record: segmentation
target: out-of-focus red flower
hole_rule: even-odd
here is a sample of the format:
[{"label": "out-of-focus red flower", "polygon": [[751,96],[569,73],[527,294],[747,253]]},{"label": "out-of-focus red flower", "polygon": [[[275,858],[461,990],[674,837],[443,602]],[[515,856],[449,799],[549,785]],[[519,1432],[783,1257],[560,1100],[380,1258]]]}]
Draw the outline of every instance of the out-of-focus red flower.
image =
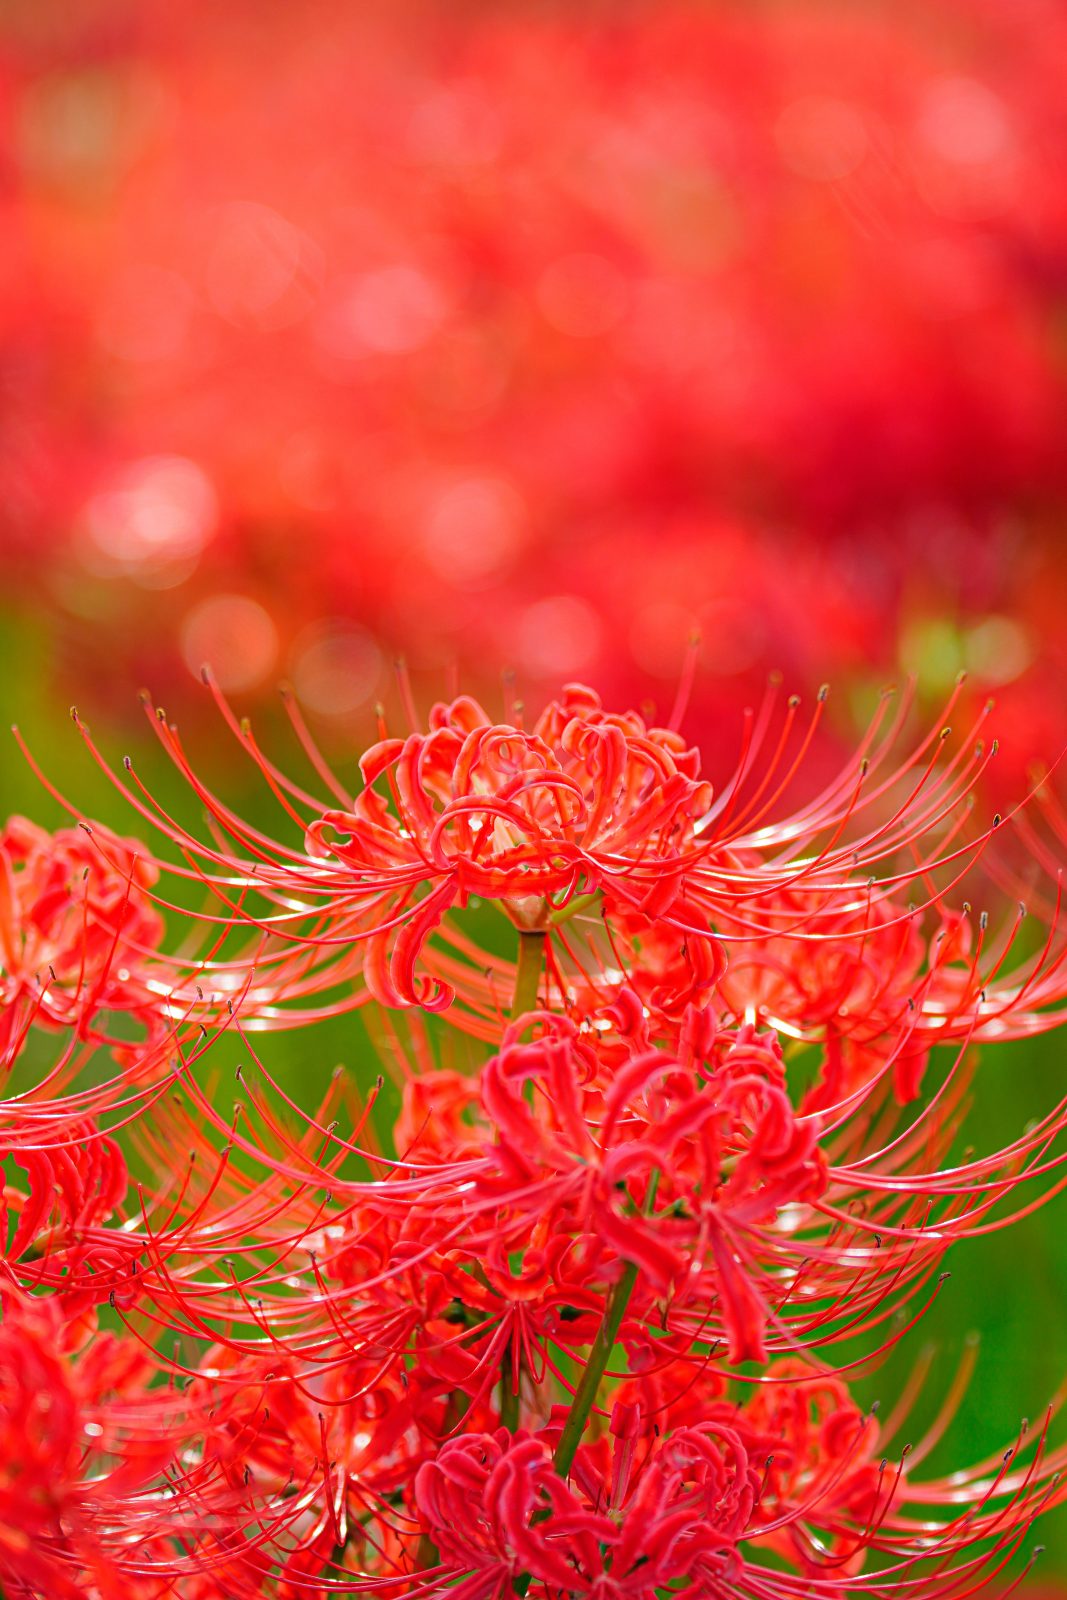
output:
[{"label": "out-of-focus red flower", "polygon": [[[227,689],[255,694],[285,675],[312,712],[343,728],[373,703],[389,652],[402,647],[422,674],[455,660],[476,683],[488,661],[508,660],[533,684],[582,673],[627,696],[670,683],[690,629],[702,631],[707,669],[693,708],[712,733],[770,663],[801,683],[916,666],[942,682],[964,666],[988,683],[1011,682],[1034,657],[1048,669],[1024,702],[1040,733],[1062,661],[1063,584],[1054,557],[1064,495],[1062,314],[1067,228],[1062,192],[1064,15],[1053,0],[1007,10],[984,0],[849,8],[641,3],[613,16],[516,7],[452,16],[434,4],[397,4],[384,13],[180,2],[165,14],[92,0],[44,24],[16,8],[4,25],[3,90],[9,145],[0,328],[9,428],[1,466],[12,548],[101,697],[119,666],[159,686],[210,659]],[[284,73],[251,72],[251,59],[284,62]]]}]

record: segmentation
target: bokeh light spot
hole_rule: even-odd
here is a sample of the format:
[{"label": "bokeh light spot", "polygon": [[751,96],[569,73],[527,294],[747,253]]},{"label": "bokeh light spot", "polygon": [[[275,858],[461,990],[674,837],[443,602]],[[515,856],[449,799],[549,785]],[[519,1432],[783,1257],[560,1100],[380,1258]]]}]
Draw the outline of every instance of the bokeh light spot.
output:
[{"label": "bokeh light spot", "polygon": [[946,77],[936,81],[927,94],[919,116],[919,132],[927,146],[944,160],[961,165],[982,165],[997,161],[1010,151],[1012,136],[1006,108],[998,96],[979,82],[965,77]]},{"label": "bokeh light spot", "polygon": [[205,287],[209,301],[220,316],[233,323],[275,328],[292,324],[311,308],[317,288],[317,253],[309,238],[277,212],[257,203],[241,201],[224,206],[214,219],[213,240],[205,271]]},{"label": "bokeh light spot", "polygon": [[476,585],[500,573],[516,554],[521,544],[524,504],[516,489],[504,479],[493,477],[473,477],[451,484],[434,498],[424,525],[423,545],[429,564],[442,576],[460,585]]},{"label": "bokeh light spot", "polygon": [[85,511],[84,528],[88,537],[85,555],[89,565],[99,572],[123,572],[150,586],[166,587],[186,577],[217,527],[218,507],[214,489],[202,469],[184,456],[157,456],[142,459],[126,468],[112,487],[93,496]]},{"label": "bokeh light spot", "polygon": [[227,692],[247,690],[259,685],[275,667],[278,650],[277,630],[267,610],[251,597],[235,594],[218,594],[201,601],[187,615],[181,629],[182,655],[191,672],[197,676],[205,664],[209,666],[220,687]]},{"label": "bokeh light spot", "polygon": [[523,612],[519,621],[516,640],[521,667],[536,677],[550,677],[585,670],[597,659],[601,643],[601,624],[594,609],[581,598],[570,595],[558,595],[536,602]]},{"label": "bokeh light spot", "polygon": [[821,182],[840,181],[856,170],[866,154],[868,138],[864,122],[858,110],[844,102],[830,97],[806,96],[791,102],[780,115],[775,130],[777,142],[785,162],[799,176]]},{"label": "bokeh light spot", "polygon": [[343,359],[354,360],[372,354],[396,355],[411,352],[425,344],[443,323],[447,313],[446,298],[441,288],[427,275],[411,265],[399,264],[370,272],[335,285],[331,304],[320,322],[317,336],[328,352]]},{"label": "bokeh light spot", "polygon": [[982,682],[991,685],[1005,684],[1020,676],[1030,664],[1033,656],[1033,646],[1027,631],[1021,622],[1006,616],[990,615],[970,628],[965,635],[964,646],[965,664]]},{"label": "bokeh light spot", "polygon": [[926,616],[914,619],[906,625],[901,634],[899,652],[901,664],[907,672],[914,674],[922,687],[931,690],[948,688],[964,666],[963,639],[954,622],[944,618]]},{"label": "bokeh light spot", "polygon": [[303,706],[321,715],[343,717],[365,705],[377,688],[383,664],[381,650],[372,635],[362,628],[342,621],[328,621],[313,626],[297,639],[292,652],[292,683],[298,699]]}]

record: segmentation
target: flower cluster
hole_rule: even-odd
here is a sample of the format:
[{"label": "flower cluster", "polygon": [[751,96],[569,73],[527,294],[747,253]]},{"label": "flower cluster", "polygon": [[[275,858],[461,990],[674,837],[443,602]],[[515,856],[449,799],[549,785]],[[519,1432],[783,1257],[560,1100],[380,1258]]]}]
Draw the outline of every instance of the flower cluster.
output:
[{"label": "flower cluster", "polygon": [[[1061,1020],[1067,960],[1054,889],[1033,891],[1042,937],[970,910],[963,883],[1012,885],[1026,864],[1001,842],[1013,818],[980,820],[971,799],[989,748],[939,729],[896,758],[901,721],[883,705],[854,757],[810,799],[794,798],[822,710],[751,719],[733,775],[713,785],[683,737],[571,685],[530,724],[513,704],[500,724],[469,697],[438,705],[402,739],[381,731],[351,795],[294,719],[326,799],[285,774],[219,702],[289,823],[285,839],[241,819],[197,777],[167,719],[149,716],[209,818],[200,832],[162,808],[128,762],[114,781],[158,839],[151,849],[89,823],[49,835],[16,818],[3,834],[4,1241],[0,1270],[0,1583],[8,1596],[229,1600],[372,1594],[467,1600],[656,1600],[663,1595],[962,1597],[1009,1570],[1036,1514],[1065,1498],[1047,1420],[996,1458],[939,1478],[919,1470],[963,1391],[956,1382],[925,1441],[900,1449],[901,1408],[884,1424],[849,1395],[848,1372],[880,1362],[939,1294],[949,1247],[1011,1221],[1067,1183],[1067,1099],[994,1152],[958,1151],[973,1052]],[[315,1093],[271,1073],[270,1034],[305,1029],[311,1082],[316,1022],[350,1012],[365,1019],[368,1044]],[[1057,816],[1051,832],[1015,828],[1039,868],[1053,859]]]}]

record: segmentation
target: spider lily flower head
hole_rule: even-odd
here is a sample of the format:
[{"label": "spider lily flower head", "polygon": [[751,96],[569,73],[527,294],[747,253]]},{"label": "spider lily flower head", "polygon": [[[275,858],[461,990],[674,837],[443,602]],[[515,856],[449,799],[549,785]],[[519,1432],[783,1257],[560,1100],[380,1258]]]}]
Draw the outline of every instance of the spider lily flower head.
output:
[{"label": "spider lily flower head", "polygon": [[[144,1348],[97,1327],[95,1316],[69,1318],[55,1301],[30,1297],[7,1285],[3,1290],[0,1329],[0,1578],[7,1594],[47,1594],[61,1600],[82,1600],[86,1593],[121,1600],[120,1562],[132,1542],[148,1541],[160,1531],[159,1509],[140,1497],[156,1486],[173,1448],[160,1397],[149,1390],[155,1367]],[[137,1600],[148,1594],[131,1574]]]},{"label": "spider lily flower head", "polygon": [[[648,911],[667,909],[675,897],[698,824],[711,804],[711,786],[699,780],[699,755],[670,729],[648,728],[637,714],[609,715],[591,690],[569,685],[560,700],[550,703],[528,733],[521,725],[494,725],[479,704],[467,697],[431,709],[428,733],[382,741],[360,758],[365,787],[349,812],[332,810],[307,828],[308,852],[350,871],[355,882],[395,883],[395,902],[411,919],[402,937],[404,959],[386,968],[382,940],[372,940],[365,969],[369,989],[385,1003],[445,1005],[453,996],[445,985],[415,987],[412,970],[422,943],[450,907],[463,905],[472,894],[498,903],[521,930],[541,931],[580,894],[596,893]],[[425,886],[425,899],[412,905],[414,886]]]},{"label": "spider lily flower head", "polygon": [[633,1296],[620,1333],[634,1363],[645,1360],[644,1321],[657,1316],[665,1332],[733,1363],[814,1342],[824,1347],[884,1322],[926,1286],[950,1242],[980,1228],[992,1207],[1026,1176],[1049,1185],[1060,1169],[1046,1147],[1066,1115],[1062,1106],[1024,1144],[956,1170],[940,1169],[954,1130],[948,1115],[937,1139],[923,1120],[893,1136],[883,1115],[878,1140],[870,1135],[870,1108],[860,1101],[854,1133],[838,1132],[820,1149],[820,1118],[798,1115],[789,1102],[779,1041],[749,1025],[717,1032],[710,1055],[679,1060],[663,1049],[542,1015],[519,1019],[508,1029],[502,1049],[473,1079],[445,1073],[424,1088],[416,1078],[404,1092],[402,1159],[411,1161],[411,1176],[392,1205],[386,1191],[371,1203],[394,1212],[420,1193],[423,1238],[451,1239],[451,1293],[495,1328],[520,1313],[529,1350],[546,1352],[565,1326],[568,1343],[588,1341],[627,1262],[636,1272]]},{"label": "spider lily flower head", "polygon": [[25,1133],[25,1148],[0,1146],[0,1158],[25,1174],[25,1191],[11,1186],[0,1193],[0,1227],[7,1242],[1,1258],[11,1276],[39,1293],[47,1289],[63,1302],[67,1316],[73,1318],[80,1305],[101,1305],[120,1287],[126,1295],[140,1247],[117,1227],[107,1227],[125,1198],[129,1172],[120,1146],[87,1122],[48,1145],[41,1142],[40,1130]]},{"label": "spider lily flower head", "polygon": [[711,786],[699,779],[699,754],[671,730],[647,726],[638,714],[608,715],[594,692],[572,684],[542,712],[529,732],[519,722],[495,726],[481,706],[468,697],[432,707],[428,733],[380,741],[360,759],[365,788],[350,812],[332,811],[308,828],[312,851],[371,874],[387,865],[450,886],[450,900],[460,903],[472,893],[501,903],[520,928],[539,928],[578,891],[606,889],[628,903],[669,905],[671,873],[682,864],[711,802]]},{"label": "spider lily flower head", "polygon": [[521,1434],[471,1435],[445,1444],[436,1459],[421,1466],[414,1487],[419,1510],[442,1557],[443,1577],[460,1578],[459,1593],[505,1595],[524,1574],[535,1579],[539,1592],[639,1597],[649,1600],[667,1585],[699,1590],[736,1574],[736,1548],[758,1496],[760,1477],[735,1432],[684,1428],[659,1444],[639,1475],[626,1504],[615,1507],[609,1498],[592,1498],[558,1475],[545,1439]]},{"label": "spider lily flower head", "polygon": [[[544,1013],[519,1018],[506,1029],[502,1048],[474,1075],[444,1072],[408,1079],[397,1129],[403,1183],[368,1196],[367,1206],[400,1222],[417,1202],[415,1237],[448,1253],[447,1292],[491,1330],[519,1318],[535,1366],[562,1332],[572,1348],[587,1343],[627,1262],[637,1275],[620,1336],[634,1364],[655,1356],[644,1332],[648,1318],[716,1364],[845,1343],[866,1331],[883,1327],[887,1349],[902,1336],[903,1315],[914,1321],[942,1290],[938,1271],[951,1244],[1002,1227],[1063,1188],[1064,1101],[999,1150],[952,1159],[970,1078],[965,1052],[959,1052],[928,1101],[903,1111],[892,1087],[899,1060],[892,1054],[835,1107],[798,1113],[790,1101],[780,1040],[748,1023],[682,1031],[695,1045],[681,1056],[650,1044],[641,1006],[626,990],[616,1006],[582,1022]],[[369,1271],[380,1274],[384,1261],[375,1255]]]},{"label": "spider lily flower head", "polygon": [[[298,1587],[301,1575],[320,1575],[333,1550],[345,1546],[366,1565],[382,1557],[382,1539],[402,1554],[404,1514],[395,1525],[390,1509],[409,1489],[414,1472],[445,1431],[447,1397],[432,1394],[416,1375],[408,1384],[399,1365],[394,1372],[382,1372],[380,1352],[368,1349],[318,1363],[281,1353],[239,1352],[224,1345],[208,1348],[185,1393],[212,1421],[205,1433],[200,1466],[206,1484],[219,1479],[254,1512],[270,1534],[259,1558],[260,1582],[271,1561],[281,1564],[280,1582]],[[364,1541],[369,1506],[377,1512],[370,1543]],[[255,1544],[250,1540],[249,1566],[254,1568]]]},{"label": "spider lily flower head", "polygon": [[[863,1527],[877,1512],[883,1484],[878,1462],[882,1441],[874,1413],[863,1413],[841,1379],[795,1359],[786,1358],[774,1364],[771,1381],[752,1385],[741,1403],[729,1395],[725,1379],[706,1368],[682,1382],[671,1369],[649,1371],[620,1385],[614,1402],[610,1434],[629,1440],[629,1450],[614,1447],[613,1493],[660,1439],[697,1421],[726,1428],[743,1438],[747,1455],[761,1467],[759,1490],[746,1531],[795,1566],[817,1576],[819,1558],[804,1527],[804,1519],[815,1507],[826,1536],[823,1559],[845,1544],[845,1570],[857,1571],[863,1566],[864,1552],[841,1528],[836,1535],[830,1531],[834,1510]],[[582,1455],[600,1454],[599,1469],[605,1471],[608,1440],[603,1433]]]},{"label": "spider lily flower head", "polygon": [[[479,1236],[479,1220],[491,1205],[492,1232],[477,1244],[483,1277],[503,1295],[541,1301],[540,1332],[546,1336],[553,1309],[579,1295],[599,1305],[628,1262],[638,1266],[642,1304],[668,1298],[678,1308],[698,1301],[714,1327],[724,1326],[731,1360],[764,1359],[763,1329],[769,1314],[767,1302],[746,1266],[760,1229],[774,1223],[781,1204],[805,1205],[825,1188],[825,1162],[818,1148],[818,1123],[798,1121],[785,1091],[783,1068],[776,1041],[746,1028],[721,1046],[714,1064],[678,1061],[665,1051],[579,1029],[567,1019],[541,1014],[517,1020],[475,1081],[441,1084],[431,1099],[410,1092],[401,1125],[422,1130],[429,1115],[460,1089],[460,1115],[446,1111],[423,1147],[416,1132],[407,1153],[417,1162],[431,1149],[462,1181],[453,1199],[437,1184],[439,1207],[469,1213],[474,1231],[467,1250]],[[523,1274],[512,1266],[517,1251],[524,1257]],[[451,1147],[441,1141],[446,1126],[452,1129]],[[581,1240],[579,1252],[563,1246]]]},{"label": "spider lily flower head", "polygon": [[915,1470],[937,1435],[889,1460],[873,1416],[861,1413],[841,1384],[790,1365],[743,1403],[725,1399],[712,1387],[690,1384],[683,1403],[657,1408],[657,1384],[626,1384],[595,1440],[581,1447],[569,1471],[560,1473],[557,1423],[535,1433],[498,1431],[447,1440],[415,1477],[415,1504],[440,1563],[424,1573],[428,1593],[494,1597],[527,1592],[539,1595],[654,1596],[666,1587],[687,1596],[705,1595],[719,1582],[744,1596],[862,1594],[874,1583],[884,1593],[952,1594],[996,1575],[1020,1546],[1037,1510],[1063,1498],[1057,1478],[1063,1450],[1047,1451],[1044,1430],[1035,1436],[1033,1459],[1026,1460],[1026,1427],[1014,1449],[951,1478],[922,1480]]},{"label": "spider lily flower head", "polygon": [[150,1021],[155,1007],[143,984],[144,961],[161,942],[164,922],[146,895],[160,876],[147,851],[132,841],[110,838],[106,860],[94,847],[90,830],[71,828],[49,833],[24,817],[12,816],[0,831],[0,1049],[9,1051],[20,1030],[33,1021],[75,1027],[84,1038],[97,1030],[109,1012],[122,1011]]},{"label": "spider lily flower head", "polygon": [[[123,787],[136,810],[172,840],[193,865],[166,869],[208,887],[221,911],[200,919],[218,930],[217,945],[199,969],[179,962],[169,987],[183,999],[190,990],[180,979],[194,969],[203,989],[283,1022],[279,1001],[294,1002],[359,977],[362,981],[351,1004],[370,997],[392,1006],[448,1007],[456,992],[445,972],[458,963],[447,955],[416,973],[427,944],[449,912],[476,897],[496,904],[520,930],[541,933],[594,899],[656,917],[677,900],[713,797],[696,752],[674,730],[648,725],[637,713],[609,714],[593,691],[572,684],[526,730],[518,707],[507,724],[497,724],[468,696],[432,707],[427,732],[380,740],[360,760],[364,788],[353,798],[325,765],[291,703],[296,728],[318,772],[343,807],[315,800],[268,761],[216,692],[222,712],[302,835],[295,849],[247,826],[197,779],[166,716],[152,717],[157,733],[211,817],[214,841],[206,845],[161,811],[126,762],[133,787]],[[252,956],[228,960],[217,952],[227,935],[243,931],[261,936]],[[97,843],[113,862],[119,846],[98,832]],[[168,960],[157,964],[156,990],[165,991]],[[461,952],[458,975],[469,985],[475,975]],[[485,995],[464,996],[484,1014]],[[451,925],[440,933],[445,944],[456,936]],[[77,723],[95,756],[88,729]]]},{"label": "spider lily flower head", "polygon": [[[137,811],[179,847],[183,864],[161,862],[167,873],[207,889],[216,908],[197,917],[209,943],[201,958],[158,956],[153,988],[170,1007],[238,1003],[258,1027],[294,1025],[374,1000],[391,1007],[451,1008],[451,1022],[495,1043],[516,984],[515,962],[478,944],[462,913],[471,898],[497,906],[546,953],[536,992],[556,1009],[613,996],[632,970],[634,984],[670,1027],[693,1000],[807,1036],[823,1036],[855,996],[872,998],[863,1028],[837,1029],[868,1046],[899,1029],[906,1009],[916,1045],[1040,1031],[1067,988],[1067,950],[1056,895],[1047,896],[1048,935],[1036,955],[1015,959],[1021,915],[976,918],[961,895],[983,876],[1010,818],[978,821],[972,791],[996,749],[982,736],[989,706],[958,742],[941,723],[900,759],[894,757],[909,707],[884,696],[855,754],[812,800],[784,812],[823,715],[825,696],[817,697],[806,725],[795,697],[777,723],[775,691],[743,725],[741,759],[713,798],[693,751],[673,731],[605,712],[592,692],[571,687],[526,730],[518,707],[499,725],[469,698],[434,707],[427,731],[380,741],[363,761],[364,788],[353,797],[318,752],[291,701],[294,724],[319,778],[340,804],[318,798],[281,772],[215,690],[223,715],[298,833],[288,844],[244,822],[197,778],[174,729],[161,714],[150,719],[165,747],[210,815],[208,842],[162,811],[129,764],[129,782],[111,776]],[[723,998],[721,979],[731,959],[739,977]]]},{"label": "spider lily flower head", "polygon": [[[888,1057],[893,1057],[893,1088],[902,1104],[917,1097],[929,1053],[929,1040],[954,1036],[954,1010],[966,1014],[973,1003],[978,971],[971,925],[966,915],[941,909],[940,926],[930,939],[924,939],[917,915],[889,900],[871,905],[861,931],[847,912],[820,921],[820,938],[800,947],[787,937],[775,933],[737,945],[720,987],[721,1001],[738,1017],[759,1019],[792,1038],[823,1044],[820,1078],[804,1100],[810,1110],[840,1102],[851,1090],[876,1077]],[[773,899],[776,914],[790,904],[793,918],[802,922],[806,908],[804,895],[788,894]]]}]

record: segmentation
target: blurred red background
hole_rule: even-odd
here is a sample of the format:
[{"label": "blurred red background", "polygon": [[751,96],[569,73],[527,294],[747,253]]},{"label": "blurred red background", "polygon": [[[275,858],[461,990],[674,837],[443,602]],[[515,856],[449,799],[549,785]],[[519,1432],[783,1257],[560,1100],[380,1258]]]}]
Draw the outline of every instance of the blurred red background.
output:
[{"label": "blurred red background", "polygon": [[854,697],[903,668],[935,699],[962,667],[1007,696],[1018,760],[1053,741],[1063,716],[1064,292],[1067,270],[1067,14],[1058,0],[845,3],[413,4],[71,0],[2,9],[1,473],[6,584],[42,617],[55,686],[120,714],[142,680],[181,706],[203,659],[243,703],[291,679],[309,714],[343,741],[382,693],[397,652],[434,689],[456,674],[475,686],[511,666],[530,694],[573,675],[669,706],[690,633],[703,637],[690,725],[713,731],[772,666],[800,689],[830,678]]}]

